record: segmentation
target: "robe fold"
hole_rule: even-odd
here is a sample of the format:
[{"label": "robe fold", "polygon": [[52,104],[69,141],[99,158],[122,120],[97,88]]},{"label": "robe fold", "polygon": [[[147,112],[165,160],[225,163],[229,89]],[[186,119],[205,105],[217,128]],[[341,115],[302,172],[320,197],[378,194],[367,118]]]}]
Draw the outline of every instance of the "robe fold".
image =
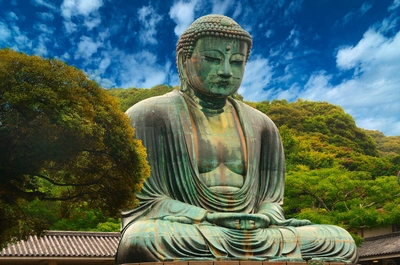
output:
[{"label": "robe fold", "polygon": [[[245,138],[247,154],[245,182],[239,190],[230,194],[224,194],[212,191],[200,178],[197,163],[191,117],[186,100],[186,95],[178,91],[174,91],[165,95],[144,100],[131,107],[127,112],[135,131],[135,137],[142,141],[147,150],[148,160],[152,171],[143,188],[137,196],[140,201],[139,207],[122,213],[122,236],[115,261],[120,264],[131,262],[179,260],[214,259],[246,259],[250,260],[285,259],[300,260],[304,258],[321,257],[350,262],[354,262],[357,258],[356,247],[350,235],[342,229],[334,226],[322,226],[314,225],[302,227],[290,227],[292,220],[285,220],[281,205],[283,200],[285,170],[283,149],[278,130],[272,121],[264,114],[236,100],[229,99],[237,112]],[[247,230],[238,230],[215,226],[207,222],[205,218],[207,212],[229,212],[250,214],[255,213],[267,215],[271,221],[271,226],[265,229]]]}]

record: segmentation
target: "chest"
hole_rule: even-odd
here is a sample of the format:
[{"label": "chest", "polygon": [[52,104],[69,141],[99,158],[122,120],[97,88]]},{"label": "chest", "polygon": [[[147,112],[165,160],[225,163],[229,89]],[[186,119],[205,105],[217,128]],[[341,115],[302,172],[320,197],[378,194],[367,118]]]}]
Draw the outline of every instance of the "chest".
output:
[{"label": "chest", "polygon": [[232,107],[223,113],[217,115],[204,113],[199,110],[192,111],[192,124],[195,148],[197,159],[197,165],[200,173],[206,173],[212,171],[222,165],[232,172],[239,174],[243,176],[245,173],[245,166],[246,154],[245,139],[239,120]]}]

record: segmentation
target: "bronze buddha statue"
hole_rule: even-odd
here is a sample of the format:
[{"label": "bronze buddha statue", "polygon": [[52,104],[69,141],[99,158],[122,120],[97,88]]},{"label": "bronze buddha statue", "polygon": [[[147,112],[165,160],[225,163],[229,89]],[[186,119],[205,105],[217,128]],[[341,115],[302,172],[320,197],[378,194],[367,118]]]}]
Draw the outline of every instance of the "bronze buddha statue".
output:
[{"label": "bronze buddha statue", "polygon": [[357,259],[357,249],[351,236],[342,228],[329,225],[313,225],[309,220],[285,219],[282,208],[285,171],[284,153],[278,130],[272,121],[264,114],[232,98],[239,88],[252,44],[251,36],[230,18],[220,15],[209,15],[197,19],[180,37],[177,47],[177,63],[181,84],[180,89],[158,97],[147,99],[131,107],[127,113],[136,132],[136,137],[142,140],[148,154],[148,160],[152,170],[151,175],[145,182],[142,190],[137,196],[141,202],[139,207],[123,213],[123,231],[116,258],[118,264],[133,262],[191,260],[285,260],[298,261],[313,259],[354,263]]}]

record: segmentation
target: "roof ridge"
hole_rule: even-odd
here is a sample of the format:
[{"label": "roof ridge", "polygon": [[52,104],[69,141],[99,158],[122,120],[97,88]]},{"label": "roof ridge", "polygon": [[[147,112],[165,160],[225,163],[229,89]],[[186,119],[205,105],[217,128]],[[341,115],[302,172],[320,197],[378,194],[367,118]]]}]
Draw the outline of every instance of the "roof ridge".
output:
[{"label": "roof ridge", "polygon": [[393,232],[386,234],[376,236],[372,237],[364,238],[364,242],[368,241],[372,241],[384,238],[387,238],[400,236],[400,231],[396,232]]},{"label": "roof ridge", "polygon": [[107,232],[87,231],[72,231],[54,230],[44,230],[43,232],[43,236],[93,236],[112,237],[120,237],[120,232]]}]

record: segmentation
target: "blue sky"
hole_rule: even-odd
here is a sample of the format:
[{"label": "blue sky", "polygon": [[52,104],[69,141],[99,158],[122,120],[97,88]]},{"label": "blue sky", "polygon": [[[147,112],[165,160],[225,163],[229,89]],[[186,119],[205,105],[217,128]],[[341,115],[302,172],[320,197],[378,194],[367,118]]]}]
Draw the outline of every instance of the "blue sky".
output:
[{"label": "blue sky", "polygon": [[126,88],[130,87],[149,88],[158,84],[179,85],[175,62],[175,47],[178,37],[194,19],[206,14],[217,13],[232,17],[253,36],[253,48],[239,93],[247,100],[255,101],[279,99],[294,101],[298,98],[315,101],[326,101],[340,106],[354,117],[359,127],[378,130],[387,135],[400,135],[400,0],[193,0],[189,1],[175,0],[156,0],[152,1],[132,0],[0,0],[0,48],[8,47],[25,53],[60,59],[85,71],[89,77],[97,81],[105,88],[119,87]]}]

